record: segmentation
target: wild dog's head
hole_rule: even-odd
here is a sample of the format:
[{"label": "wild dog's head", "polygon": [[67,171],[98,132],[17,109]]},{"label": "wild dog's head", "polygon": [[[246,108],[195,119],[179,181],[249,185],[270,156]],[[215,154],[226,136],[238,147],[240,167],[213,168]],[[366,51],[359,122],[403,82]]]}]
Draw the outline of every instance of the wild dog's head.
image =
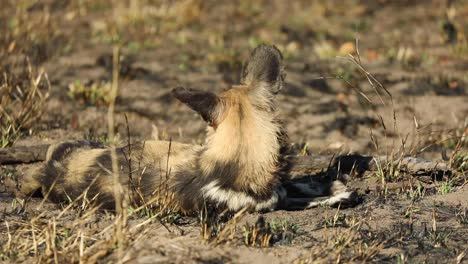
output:
[{"label": "wild dog's head", "polygon": [[[241,74],[241,86],[235,86],[226,92],[217,95],[211,92],[194,89],[186,89],[182,87],[178,87],[173,90],[173,95],[179,100],[200,114],[204,120],[210,124],[210,126],[216,127],[223,119],[225,113],[236,98],[239,93],[245,93],[255,106],[271,112],[274,108],[274,97],[282,88],[285,75],[282,63],[282,54],[275,46],[269,45],[260,45],[253,50],[248,59],[244,64]],[[234,87],[237,92],[232,92]]]},{"label": "wild dog's head", "polygon": [[[216,201],[237,201],[237,205],[229,207],[234,208],[245,204],[248,199],[239,199],[247,194],[260,199],[269,199],[275,187],[280,183],[276,174],[280,143],[280,125],[276,118],[273,96],[281,89],[284,77],[281,54],[275,46],[262,45],[254,49],[244,66],[241,77],[241,84],[217,95],[213,93],[191,89],[177,88],[173,90],[174,96],[194,110],[198,112],[209,125],[203,151],[199,157],[197,164],[200,170],[201,179],[206,180],[206,194]],[[229,191],[219,193],[220,189]]]}]

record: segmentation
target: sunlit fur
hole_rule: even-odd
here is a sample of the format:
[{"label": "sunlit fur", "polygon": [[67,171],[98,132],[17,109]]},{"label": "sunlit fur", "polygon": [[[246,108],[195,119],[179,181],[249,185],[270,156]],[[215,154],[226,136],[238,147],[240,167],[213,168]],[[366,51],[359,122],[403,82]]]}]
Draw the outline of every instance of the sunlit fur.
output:
[{"label": "sunlit fur", "polygon": [[[278,208],[293,209],[303,209],[327,203],[334,204],[355,200],[355,193],[347,190],[343,184],[336,182],[328,186],[316,182],[288,184],[304,195],[304,198],[290,198],[279,174],[279,157],[283,131],[277,118],[274,96],[281,90],[285,75],[283,70],[281,52],[273,46],[261,45],[254,50],[245,64],[242,73],[241,84],[217,95],[210,92],[180,88],[174,90],[174,96],[200,114],[208,123],[206,139],[203,145],[191,145],[173,142],[154,140],[117,149],[119,164],[120,185],[130,188],[137,185],[147,202],[164,181],[182,212],[195,212],[205,205],[237,211],[245,207],[259,211],[273,210]],[[93,143],[72,141],[51,146],[48,153],[47,161],[40,167],[26,176],[22,188],[22,196],[25,197],[42,187],[42,194],[52,201],[59,202],[76,199],[86,190],[87,199],[96,198],[97,204],[104,208],[110,208],[114,206],[110,150]]]}]

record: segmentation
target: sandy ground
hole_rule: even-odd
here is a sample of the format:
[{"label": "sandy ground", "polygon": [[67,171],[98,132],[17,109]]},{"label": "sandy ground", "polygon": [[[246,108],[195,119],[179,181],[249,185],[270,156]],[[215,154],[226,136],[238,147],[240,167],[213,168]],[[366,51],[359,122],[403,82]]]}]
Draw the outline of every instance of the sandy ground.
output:
[{"label": "sandy ground", "polygon": [[[378,1],[322,2],[291,1],[236,1],[217,4],[212,1],[181,1],[172,4],[162,1],[152,5],[146,1],[138,1],[136,6],[101,1],[61,4],[57,1],[39,1],[24,8],[10,4],[1,14],[1,21],[18,21],[31,29],[2,37],[6,47],[17,38],[12,52],[2,49],[2,71],[16,60],[29,56],[35,69],[43,69],[48,75],[52,89],[43,115],[34,126],[30,135],[22,137],[15,145],[30,145],[74,139],[106,140],[107,109],[104,102],[93,102],[70,93],[70,86],[79,82],[89,89],[94,82],[100,88],[111,81],[112,42],[120,42],[122,47],[120,90],[116,108],[118,128],[121,138],[126,136],[125,114],[134,140],[149,139],[155,124],[162,139],[195,143],[203,142],[205,124],[196,114],[170,96],[171,89],[179,85],[219,92],[238,82],[241,63],[254,46],[262,42],[274,43],[284,52],[287,75],[285,90],[277,97],[278,107],[292,143],[305,148],[309,154],[334,153],[389,154],[399,152],[438,161],[453,154],[457,142],[461,141],[461,152],[468,150],[468,76],[467,25],[468,4],[464,1],[454,1],[455,16],[449,20],[458,29],[457,43],[447,43],[447,33],[442,27],[450,10],[444,1]],[[231,239],[222,243],[207,242],[201,238],[199,224],[196,218],[185,217],[164,227],[154,219],[139,239],[132,238],[122,257],[111,251],[100,258],[101,262],[122,260],[127,263],[279,263],[325,262],[454,263],[466,261],[468,235],[466,210],[468,199],[467,175],[461,172],[455,180],[446,177],[441,181],[420,182],[417,178],[404,187],[385,193],[367,190],[369,185],[379,183],[375,174],[360,178],[351,176],[350,185],[359,190],[364,200],[357,207],[345,209],[321,208],[294,212],[278,211],[262,215],[270,222],[286,222],[297,227],[289,239],[280,239],[270,247],[246,246],[243,241],[243,225],[255,223],[260,215],[251,213],[240,220]],[[38,210],[42,198],[35,198],[24,211],[19,209],[12,195],[15,186],[0,187],[0,221],[12,223],[10,233],[14,234],[15,222],[26,221],[46,210],[45,220],[58,215],[61,208],[47,202]],[[357,65],[345,59],[348,53],[356,54],[356,37],[362,66],[376,79],[374,88]],[[12,257],[3,246],[0,259],[8,262],[37,260],[33,253]],[[2,183],[7,182],[8,171],[21,181],[23,167],[2,166]],[[97,214],[94,228],[108,225],[111,216]],[[423,184],[423,194],[413,199],[417,184]],[[133,217],[129,224],[134,226],[145,220]],[[451,186],[447,193],[440,190],[444,182]],[[71,221],[73,213],[59,221]],[[5,243],[10,239],[2,235],[0,242]],[[346,244],[346,238],[352,238],[351,244]],[[377,81],[389,91],[390,97]],[[54,261],[44,257],[41,262]],[[6,225],[0,231],[7,234]],[[360,89],[368,99],[359,94]]]}]

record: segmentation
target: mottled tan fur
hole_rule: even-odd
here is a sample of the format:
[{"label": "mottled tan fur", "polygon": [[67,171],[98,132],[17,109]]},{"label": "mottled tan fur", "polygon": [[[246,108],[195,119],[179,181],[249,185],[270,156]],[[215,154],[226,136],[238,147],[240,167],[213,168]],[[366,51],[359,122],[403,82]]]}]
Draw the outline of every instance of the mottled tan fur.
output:
[{"label": "mottled tan fur", "polygon": [[[279,158],[283,132],[276,115],[274,96],[281,90],[285,74],[283,70],[281,53],[274,46],[262,45],[254,50],[244,66],[241,84],[218,95],[198,90],[179,88],[174,89],[173,94],[178,99],[200,114],[208,123],[206,141],[202,146],[155,140],[116,149],[119,162],[120,184],[131,189],[137,186],[147,201],[164,181],[174,196],[177,204],[183,212],[198,211],[205,202],[216,207],[238,210],[247,207],[258,211],[271,210],[278,208],[295,209],[307,208],[324,203],[336,204],[342,202],[351,203],[355,198],[355,194],[338,182],[325,185],[316,182],[292,184],[287,182],[288,188],[303,194],[303,198],[290,198],[279,174]],[[87,199],[96,198],[96,204],[106,208],[112,208],[114,204],[110,151],[95,143],[72,141],[51,146],[49,150],[47,160],[40,168],[26,176],[22,191],[23,196],[27,196],[36,189],[42,187],[42,193],[52,201],[61,202],[78,198],[86,189]]]}]

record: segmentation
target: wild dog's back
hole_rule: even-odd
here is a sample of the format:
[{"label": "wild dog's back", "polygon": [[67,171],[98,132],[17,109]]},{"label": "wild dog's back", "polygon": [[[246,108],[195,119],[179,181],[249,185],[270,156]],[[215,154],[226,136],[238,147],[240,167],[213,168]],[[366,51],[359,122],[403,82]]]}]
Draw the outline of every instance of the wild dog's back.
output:
[{"label": "wild dog's back", "polygon": [[[80,198],[86,199],[105,209],[114,209],[112,170],[110,150],[97,143],[88,141],[69,141],[50,145],[45,162],[26,175],[23,179],[21,189],[18,195],[21,198],[26,198],[40,188],[42,194],[53,202],[60,203]],[[198,147],[192,145],[166,141],[149,141],[119,148],[116,152],[118,157],[120,183],[126,187],[132,185],[138,187],[141,194],[149,196],[159,185],[173,167],[186,163],[193,159]]]}]

